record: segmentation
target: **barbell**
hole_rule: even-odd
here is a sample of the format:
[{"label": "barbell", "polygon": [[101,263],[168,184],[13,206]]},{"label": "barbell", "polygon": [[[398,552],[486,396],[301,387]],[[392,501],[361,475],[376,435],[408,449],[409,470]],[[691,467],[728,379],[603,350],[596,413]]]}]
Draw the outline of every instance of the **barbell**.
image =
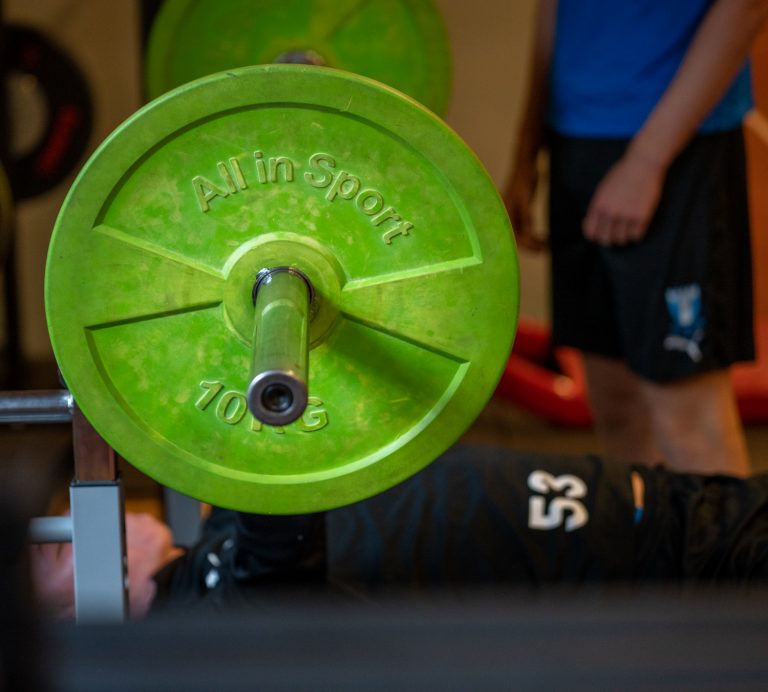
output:
[{"label": "barbell", "polygon": [[440,118],[414,100],[374,80],[331,68],[278,64],[228,70],[183,85],[153,100],[116,129],[87,162],[67,195],[53,230],[46,267],[45,298],[49,334],[62,375],[83,414],[120,455],[162,484],[203,501],[238,510],[263,513],[304,513],[345,505],[383,491],[417,472],[449,447],[470,426],[493,393],[509,354],[517,320],[520,282],[509,220],[491,179],[471,150]]}]

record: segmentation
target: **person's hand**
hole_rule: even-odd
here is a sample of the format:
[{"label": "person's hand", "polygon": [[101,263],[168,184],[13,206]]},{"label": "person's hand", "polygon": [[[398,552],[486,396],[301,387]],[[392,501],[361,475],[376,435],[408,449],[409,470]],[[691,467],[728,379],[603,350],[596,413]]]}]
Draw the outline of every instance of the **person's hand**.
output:
[{"label": "person's hand", "polygon": [[619,246],[643,240],[658,205],[664,180],[665,170],[653,162],[636,155],[627,154],[613,166],[599,184],[592,198],[582,226],[584,235],[587,239],[603,246]]},{"label": "person's hand", "polygon": [[[132,618],[141,618],[148,612],[156,592],[156,584],[152,577],[161,568],[181,554],[181,550],[173,547],[171,531],[166,524],[146,513],[126,513],[125,519],[129,590],[129,611]],[[33,583],[39,602],[54,617],[60,619],[74,619],[73,553],[71,543],[31,545],[30,558]]]},{"label": "person's hand", "polygon": [[181,554],[182,550],[173,546],[172,534],[168,526],[148,513],[126,513],[126,533],[129,593],[129,603],[130,617],[141,618],[148,612],[156,593],[157,585],[153,577],[159,570]]},{"label": "person's hand", "polygon": [[538,182],[538,173],[535,160],[516,166],[509,183],[502,196],[510,218],[517,243],[519,247],[535,251],[539,251],[546,248],[547,244],[534,229],[532,209],[533,201]]},{"label": "person's hand", "polygon": [[34,591],[38,601],[47,613],[58,619],[69,620],[74,619],[74,585],[72,547],[69,542],[59,544],[34,544],[30,546],[30,567]]}]

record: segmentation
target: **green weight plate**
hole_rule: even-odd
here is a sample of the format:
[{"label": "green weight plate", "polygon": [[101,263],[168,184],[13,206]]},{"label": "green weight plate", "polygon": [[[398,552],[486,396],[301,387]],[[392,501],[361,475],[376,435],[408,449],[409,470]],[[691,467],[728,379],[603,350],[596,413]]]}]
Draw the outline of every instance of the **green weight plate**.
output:
[{"label": "green weight plate", "polygon": [[[204,78],[167,94],[144,107],[110,135],[84,167],[65,200],[53,232],[46,268],[45,300],[50,336],[63,376],[86,417],[120,455],[158,481],[181,492],[221,506],[262,513],[310,512],[347,504],[387,489],[430,463],[469,427],[491,396],[506,362],[517,322],[518,270],[508,217],[491,180],[472,152],[435,114],[386,86],[350,73],[319,67],[273,65],[245,68]],[[295,266],[313,283],[316,305],[309,327],[309,407],[298,421],[279,429],[259,424],[246,409],[244,392],[249,373],[254,315],[252,288],[262,267]]]},{"label": "green weight plate", "polygon": [[151,28],[146,59],[146,82],[148,95],[153,98],[179,85],[213,73],[250,65],[295,61],[297,55],[307,55],[327,66],[361,74],[395,87],[441,114],[446,112],[451,80],[450,51],[444,24],[432,0],[166,0]]}]

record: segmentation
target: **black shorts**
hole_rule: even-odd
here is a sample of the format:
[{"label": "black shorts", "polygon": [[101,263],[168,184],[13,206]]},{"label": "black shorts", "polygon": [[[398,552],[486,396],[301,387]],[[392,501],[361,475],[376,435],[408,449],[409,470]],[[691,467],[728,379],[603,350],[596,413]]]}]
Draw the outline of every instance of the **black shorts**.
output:
[{"label": "black shorts", "polygon": [[584,239],[581,225],[596,185],[625,150],[628,141],[552,137],[550,169],[550,238],[552,257],[552,318],[554,343],[625,361],[634,372],[657,383],[674,380],[754,359],[752,276],[744,148],[741,130],[697,136],[670,167],[659,206],[643,242],[607,249]]}]

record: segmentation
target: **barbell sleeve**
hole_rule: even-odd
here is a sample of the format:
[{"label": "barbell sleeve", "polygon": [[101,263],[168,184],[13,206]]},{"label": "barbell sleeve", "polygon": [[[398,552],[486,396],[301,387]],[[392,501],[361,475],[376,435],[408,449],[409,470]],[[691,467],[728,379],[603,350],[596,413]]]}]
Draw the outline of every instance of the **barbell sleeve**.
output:
[{"label": "barbell sleeve", "polygon": [[71,393],[67,390],[30,390],[28,391],[10,391],[0,392],[0,423],[63,423],[72,421],[74,403]]},{"label": "barbell sleeve", "polygon": [[260,271],[254,288],[255,314],[252,361],[246,397],[249,409],[255,418],[267,424],[277,426],[286,425],[298,419],[306,409],[308,394],[308,327],[312,290],[308,280],[300,271],[287,267],[279,267]]}]

